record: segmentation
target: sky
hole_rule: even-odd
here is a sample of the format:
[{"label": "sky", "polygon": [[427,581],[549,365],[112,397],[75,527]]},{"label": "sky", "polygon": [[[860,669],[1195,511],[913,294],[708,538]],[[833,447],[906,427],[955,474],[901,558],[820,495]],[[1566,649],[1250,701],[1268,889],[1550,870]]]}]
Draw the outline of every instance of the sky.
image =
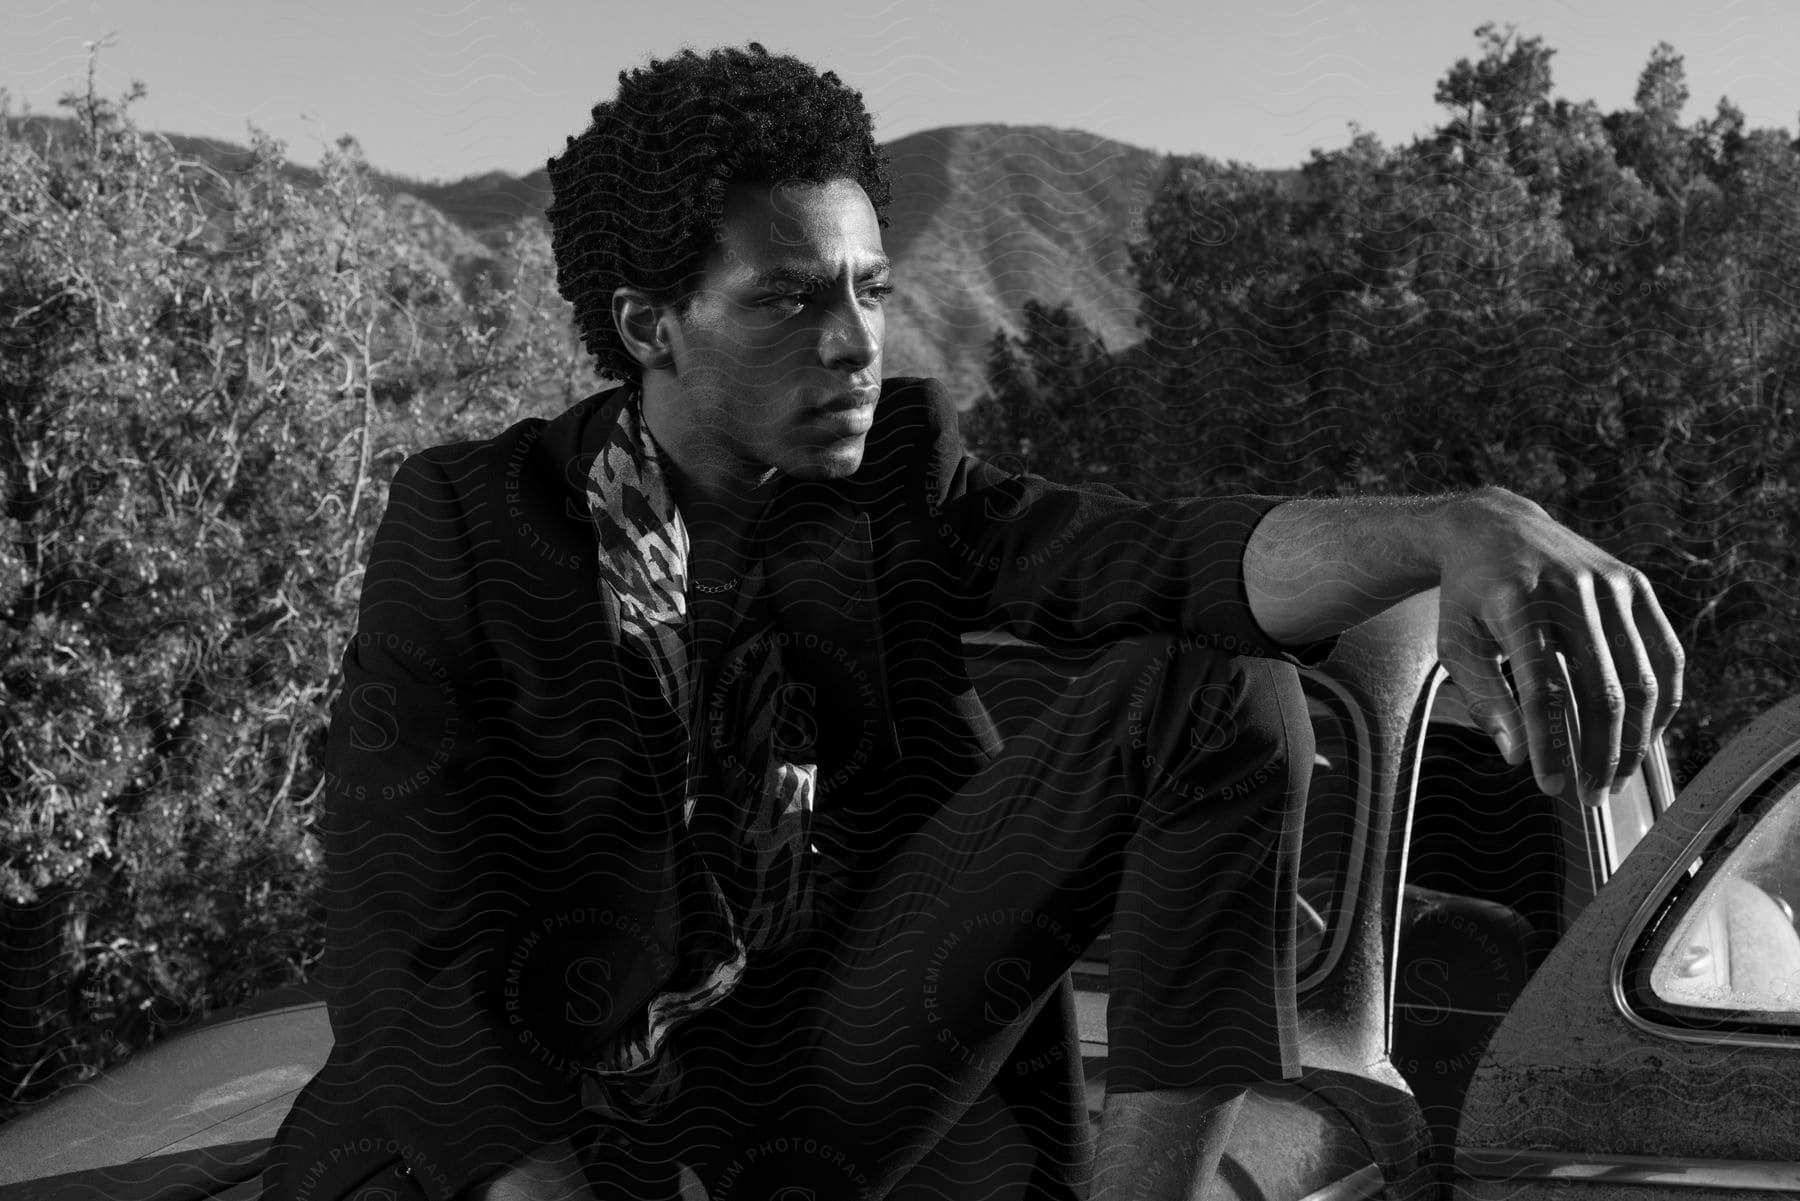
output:
[{"label": "sky", "polygon": [[996,122],[1077,128],[1143,147],[1281,168],[1348,143],[1355,125],[1394,145],[1426,131],[1439,120],[1433,86],[1457,59],[1477,55],[1476,26],[1494,20],[1554,47],[1555,94],[1613,109],[1630,106],[1638,75],[1657,41],[1669,41],[1685,58],[1691,97],[1686,117],[1710,114],[1723,94],[1744,110],[1752,127],[1796,128],[1800,99],[1800,0],[1189,0],[793,0],[40,0],[8,0],[0,74],[12,111],[55,112],[57,98],[86,79],[90,43],[99,42],[98,89],[116,95],[138,78],[149,90],[133,111],[140,127],[247,142],[251,124],[285,141],[291,159],[311,164],[344,133],[354,136],[375,168],[421,180],[454,179],[495,170],[519,175],[541,165],[614,89],[618,72],[679,49],[755,40],[832,69],[865,95],[881,141],[952,124]]}]

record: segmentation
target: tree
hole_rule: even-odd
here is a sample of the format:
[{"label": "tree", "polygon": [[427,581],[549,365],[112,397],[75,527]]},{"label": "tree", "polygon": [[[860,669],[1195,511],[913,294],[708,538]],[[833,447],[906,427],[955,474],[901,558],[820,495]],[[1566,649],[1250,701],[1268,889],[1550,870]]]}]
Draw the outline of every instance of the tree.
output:
[{"label": "tree", "polygon": [[1678,123],[1681,111],[1689,98],[1689,91],[1686,85],[1684,59],[1668,42],[1660,42],[1653,48],[1649,62],[1641,73],[1634,99],[1639,111],[1652,119],[1672,125]]},{"label": "tree", "polygon": [[1502,29],[1489,22],[1474,31],[1483,49],[1479,60],[1460,59],[1437,85],[1433,98],[1452,112],[1450,120],[1438,133],[1438,146],[1456,155],[1470,156],[1484,149],[1502,152],[1516,173],[1527,179],[1542,174],[1542,122],[1548,111],[1552,82],[1550,61],[1555,52],[1537,38],[1520,38],[1512,26]]},{"label": "tree", "polygon": [[1054,309],[1038,300],[1028,300],[1022,310],[1020,333],[996,332],[987,355],[991,397],[963,420],[963,434],[970,449],[1009,471],[1034,473],[1070,483],[1090,483],[1129,488],[1137,483],[1128,461],[1136,435],[1119,423],[1139,411],[1124,394],[1124,375],[1101,342],[1067,303]]},{"label": "tree", "polygon": [[[1314,154],[1296,194],[1261,172],[1197,159],[1170,161],[1135,249],[1145,342],[1109,359],[1131,386],[1116,394],[1137,416],[1108,420],[1106,455],[1137,494],[1439,491],[1493,482],[1516,489],[1651,576],[1690,655],[1686,704],[1672,733],[1677,756],[1702,761],[1735,726],[1800,685],[1800,606],[1790,582],[1800,574],[1800,437],[1794,405],[1800,317],[1800,149],[1781,131],[1745,131],[1742,113],[1722,99],[1713,118],[1684,127],[1679,116],[1688,98],[1680,56],[1665,44],[1651,52],[1633,109],[1610,114],[1551,95],[1550,48],[1487,24],[1476,31],[1482,55],[1457,62],[1436,88],[1447,118],[1435,133],[1392,151],[1363,134],[1340,151]],[[1071,392],[1022,389],[1019,381],[1105,379],[1107,363],[1088,361],[1080,372],[1041,369],[1065,353],[1052,338],[996,345],[996,390],[1055,413],[1081,402]],[[1058,451],[1072,467],[1093,457],[1087,444]]]}]

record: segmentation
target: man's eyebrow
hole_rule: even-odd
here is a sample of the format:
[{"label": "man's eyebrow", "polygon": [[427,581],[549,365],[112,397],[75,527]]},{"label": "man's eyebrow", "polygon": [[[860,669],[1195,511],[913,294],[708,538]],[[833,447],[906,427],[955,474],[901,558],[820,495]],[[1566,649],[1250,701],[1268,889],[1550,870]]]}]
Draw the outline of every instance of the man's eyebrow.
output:
[{"label": "man's eyebrow", "polygon": [[[776,266],[756,274],[751,281],[755,286],[768,287],[778,287],[782,286],[806,289],[818,289],[829,285],[832,279],[814,269],[790,266]],[[857,268],[855,278],[857,282],[863,282],[891,272],[891,261],[885,256],[869,260]]]}]

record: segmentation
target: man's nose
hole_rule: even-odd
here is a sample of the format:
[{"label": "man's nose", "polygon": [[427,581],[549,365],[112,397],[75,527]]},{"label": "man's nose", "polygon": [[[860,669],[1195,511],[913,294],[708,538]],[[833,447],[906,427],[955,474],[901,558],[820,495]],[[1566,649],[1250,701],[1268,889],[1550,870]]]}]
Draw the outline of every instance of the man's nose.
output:
[{"label": "man's nose", "polygon": [[866,309],[858,299],[852,298],[845,302],[832,306],[832,311],[821,332],[820,356],[825,365],[834,369],[853,372],[868,367],[879,355],[883,330],[883,320],[880,308]]}]

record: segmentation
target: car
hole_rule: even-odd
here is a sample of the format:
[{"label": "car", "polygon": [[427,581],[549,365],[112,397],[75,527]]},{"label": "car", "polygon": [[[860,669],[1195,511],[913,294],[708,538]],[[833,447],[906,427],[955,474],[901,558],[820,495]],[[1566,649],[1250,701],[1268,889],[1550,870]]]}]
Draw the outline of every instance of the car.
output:
[{"label": "car", "polygon": [[[1214,1194],[1249,1201],[1355,1201],[1359,1198],[1598,1201],[1800,1190],[1800,857],[1800,697],[1777,706],[1734,739],[1678,796],[1661,745],[1605,806],[1541,796],[1527,766],[1510,767],[1475,724],[1436,655],[1436,594],[1426,592],[1344,634],[1325,659],[1300,670],[1318,744],[1301,854],[1299,990],[1303,1072],[1299,1079],[1260,1087],[1245,1101]],[[285,989],[172,1038],[0,1128],[0,1199],[257,1198],[257,1162],[300,1087],[323,1062],[332,1036],[318,992]],[[971,674],[1002,731],[1018,732],[1086,658],[993,634],[968,640]],[[1106,1074],[1105,997],[1109,935],[1102,934],[1071,972],[1091,1115],[1097,1117]]]}]

